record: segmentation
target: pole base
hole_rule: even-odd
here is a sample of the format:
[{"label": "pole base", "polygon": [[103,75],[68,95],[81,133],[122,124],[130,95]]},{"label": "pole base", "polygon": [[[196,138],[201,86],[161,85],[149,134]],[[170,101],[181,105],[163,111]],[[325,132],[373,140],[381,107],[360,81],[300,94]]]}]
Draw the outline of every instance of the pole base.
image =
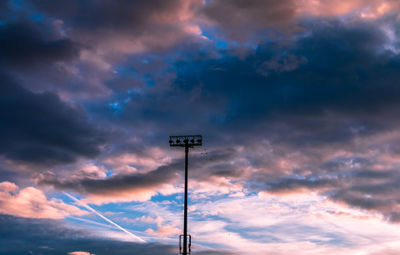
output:
[{"label": "pole base", "polygon": [[179,254],[180,254],[187,255],[191,253],[191,235],[188,234],[187,237],[187,241],[188,247],[186,247],[187,249],[187,253],[185,254],[183,253],[185,252],[182,245],[184,242],[184,235],[179,235]]}]

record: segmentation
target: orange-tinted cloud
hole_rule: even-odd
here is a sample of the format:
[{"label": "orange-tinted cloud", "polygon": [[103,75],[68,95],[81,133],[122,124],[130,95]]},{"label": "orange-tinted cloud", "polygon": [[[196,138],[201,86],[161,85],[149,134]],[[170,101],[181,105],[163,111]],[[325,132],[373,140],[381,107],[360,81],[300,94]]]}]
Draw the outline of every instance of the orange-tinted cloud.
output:
[{"label": "orange-tinted cloud", "polygon": [[95,255],[90,253],[91,252],[79,251],[75,251],[73,252],[69,252],[68,255]]},{"label": "orange-tinted cloud", "polygon": [[388,13],[397,11],[400,7],[400,3],[395,0],[348,0],[344,1],[340,0],[301,0],[299,6],[298,13],[302,15],[306,14],[310,15],[321,16],[338,16],[350,14],[354,14],[359,17],[366,18],[378,18]]},{"label": "orange-tinted cloud", "polygon": [[86,212],[74,206],[66,204],[60,200],[55,198],[47,199],[44,193],[40,190],[33,187],[28,187],[21,189],[15,184],[10,182],[0,182],[0,213],[27,218],[37,218],[60,219],[72,215],[84,215]]}]

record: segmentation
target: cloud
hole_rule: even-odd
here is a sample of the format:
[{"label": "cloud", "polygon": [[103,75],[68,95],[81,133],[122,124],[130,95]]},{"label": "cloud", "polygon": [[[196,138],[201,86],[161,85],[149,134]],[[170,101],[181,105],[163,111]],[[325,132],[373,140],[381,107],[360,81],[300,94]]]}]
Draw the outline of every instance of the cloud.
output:
[{"label": "cloud", "polygon": [[121,174],[102,179],[83,178],[81,179],[60,179],[55,175],[47,174],[43,174],[37,179],[39,185],[51,185],[57,189],[62,190],[69,190],[76,191],[88,196],[89,200],[86,202],[95,203],[99,203],[115,201],[144,201],[150,199],[163,185],[167,184],[178,177],[176,173],[176,163],[169,165],[160,167],[155,170],[145,173],[135,173],[127,175]]},{"label": "cloud", "polygon": [[181,229],[175,227],[169,226],[157,226],[157,230],[155,231],[152,229],[150,229],[146,230],[147,233],[151,235],[164,236],[176,236],[180,234],[181,233]]},{"label": "cloud", "polygon": [[238,253],[227,252],[221,251],[210,250],[206,251],[202,251],[194,253],[193,251],[193,254],[202,255],[207,255],[205,254],[210,255],[238,255]]},{"label": "cloud", "polygon": [[[398,56],[385,51],[385,44],[388,40],[385,34],[378,26],[362,23],[350,24],[334,21],[309,28],[311,33],[307,36],[301,37],[292,44],[288,46],[273,42],[262,45],[245,59],[237,58],[228,54],[216,59],[199,59],[195,61],[178,63],[176,67],[179,71],[175,85],[182,90],[191,91],[201,85],[201,92],[196,100],[206,100],[205,95],[209,95],[214,99],[219,98],[227,103],[225,117],[226,121],[233,119],[248,119],[267,118],[272,115],[282,118],[288,114],[321,114],[321,111],[338,111],[352,113],[369,109],[379,110],[383,106],[395,103],[398,95],[394,82],[397,78],[397,73],[389,71],[396,65]],[[384,91],[379,86],[381,77],[380,72],[388,72]],[[379,97],[368,98],[368,95],[379,93]],[[376,66],[376,60],[383,64],[385,68]],[[366,78],[366,74],[371,74],[370,80]]]},{"label": "cloud", "polygon": [[304,179],[298,179],[292,178],[282,179],[277,182],[268,183],[266,184],[267,188],[266,189],[270,192],[275,193],[273,192],[280,193],[291,192],[295,193],[303,191],[306,192],[312,190],[317,190],[319,191],[329,189],[337,188],[341,184],[339,180],[335,179],[327,179],[329,178],[324,179],[308,178],[307,177]]},{"label": "cloud", "polygon": [[[99,53],[105,50],[115,53],[136,53],[148,51],[158,51],[182,43],[190,38],[196,37],[201,38],[203,28],[210,30],[217,38],[220,33],[231,39],[242,42],[258,40],[264,36],[256,34],[274,30],[287,31],[295,31],[303,19],[309,17],[335,17],[345,15],[351,15],[357,17],[379,17],[396,12],[400,6],[395,0],[351,0],[347,1],[303,0],[297,1],[291,0],[279,1],[273,0],[263,1],[259,0],[253,1],[234,0],[227,2],[219,0],[203,1],[198,0],[194,1],[169,0],[165,1],[154,0],[143,2],[105,1],[88,1],[84,3],[77,1],[59,1],[58,6],[50,1],[43,1],[31,0],[34,6],[48,15],[63,20],[71,28],[70,32],[74,39],[92,46],[96,45],[102,49]],[[85,12],[89,7],[91,12],[84,16],[75,14]],[[101,38],[100,34],[108,35]]]},{"label": "cloud", "polygon": [[[215,108],[203,108],[204,112],[192,112],[191,119],[207,133],[213,146],[220,143],[239,144],[245,148],[236,156],[245,160],[242,166],[248,173],[240,176],[247,180],[246,188],[258,190],[263,189],[271,192],[290,193],[316,191],[329,197],[335,201],[366,210],[381,213],[388,220],[397,221],[397,197],[389,194],[395,194],[398,175],[393,176],[393,170],[398,167],[395,145],[398,138],[396,131],[400,124],[397,120],[400,92],[397,87],[399,54],[386,46],[391,40],[378,22],[328,20],[308,27],[309,33],[297,38],[292,43],[268,42],[260,46],[244,58],[235,56],[226,51],[218,58],[199,58],[189,61],[178,62],[176,67],[178,71],[172,94],[176,96],[182,94],[192,100],[182,102],[181,108],[191,109],[208,103]],[[179,121],[173,113],[162,118]],[[170,112],[180,112],[170,105]]]},{"label": "cloud", "polygon": [[[396,241],[396,235],[399,231],[397,226],[382,220],[382,217],[372,212],[362,211],[343,204],[336,203],[323,196],[314,192],[294,193],[285,196],[273,195],[268,193],[260,192],[241,197],[233,197],[208,194],[207,198],[197,198],[191,195],[189,231],[193,238],[194,250],[199,252],[200,244],[206,244],[220,251],[226,250],[239,254],[247,254],[249,246],[254,248],[254,254],[265,254],[272,250],[277,254],[287,255],[292,254],[297,250],[301,250],[303,254],[345,254],[379,250],[383,247],[390,247],[394,250],[400,250],[399,242]],[[157,218],[160,214],[169,226],[181,227],[181,218],[177,212],[181,212],[181,207],[176,208],[159,202],[148,201],[140,204],[126,206],[132,211],[138,211],[146,215],[145,220],[149,218],[159,222]],[[370,228],[363,228],[368,224]]]},{"label": "cloud", "polygon": [[[398,191],[399,175],[396,170],[399,166],[398,160],[393,160],[398,157],[398,152],[391,147],[398,143],[398,135],[394,132],[384,133],[362,137],[347,142],[346,148],[326,148],[319,146],[313,149],[305,149],[299,154],[308,159],[307,161],[302,161],[302,157],[291,157],[291,164],[277,172],[272,173],[267,170],[259,170],[250,177],[246,187],[252,190],[265,190],[272,194],[292,194],[316,192],[340,204],[349,206],[381,215],[388,221],[395,223],[399,222],[398,213]],[[286,147],[286,151],[292,151],[291,147]],[[281,160],[278,156],[275,160],[279,162]],[[271,171],[280,169],[272,167]]]},{"label": "cloud", "polygon": [[178,248],[177,245],[168,245],[156,243],[141,244],[96,237],[93,233],[86,231],[65,227],[66,226],[58,221],[39,219],[27,219],[3,215],[0,215],[0,222],[2,226],[0,233],[3,238],[0,241],[0,253],[14,255],[25,254],[31,252],[35,254],[38,253],[45,255],[64,255],[74,251],[84,251],[91,254],[108,254],[111,252],[116,255],[141,254],[141,255],[160,254],[171,255],[176,253]]},{"label": "cloud", "polygon": [[[86,202],[98,204],[121,201],[144,201],[149,200],[153,196],[160,193],[165,195],[180,192],[181,183],[176,182],[182,178],[184,163],[184,158],[180,158],[161,166],[155,169],[142,171],[133,171],[129,173],[119,173],[106,177],[98,177],[90,175],[82,175],[80,171],[76,171],[80,174],[72,174],[69,172],[65,176],[61,173],[54,173],[48,172],[40,174],[35,181],[40,185],[49,185],[59,190],[63,191],[68,190],[78,192],[87,197]],[[221,188],[232,187],[233,185],[224,180],[223,176],[237,175],[236,169],[221,170],[221,162],[236,155],[233,149],[225,151],[215,151],[212,159],[206,161],[199,155],[193,155],[191,159],[191,177],[197,184],[206,183],[208,182],[217,186],[217,190]],[[203,190],[205,186],[211,187],[208,185],[203,185]],[[215,165],[214,169],[209,166]],[[150,161],[150,165],[155,164]]]},{"label": "cloud", "polygon": [[257,32],[261,32],[269,28],[279,28],[284,30],[288,30],[290,26],[293,26],[295,22],[296,8],[295,1],[291,0],[278,1],[276,0],[261,0],[251,1],[235,0],[226,2],[222,0],[210,0],[200,9],[200,13],[204,15],[211,24],[212,26],[216,26],[221,32],[226,34],[228,37],[238,41],[245,41],[251,37],[255,37]]},{"label": "cloud", "polygon": [[94,255],[96,254],[92,254],[89,252],[79,251],[75,251],[73,252],[69,252],[68,255]]},{"label": "cloud", "polygon": [[[115,54],[122,53],[126,54],[162,50],[171,47],[185,38],[198,34],[198,27],[190,22],[192,15],[193,9],[201,3],[201,1],[190,1],[172,0],[166,1],[154,0],[142,2],[116,1],[89,1],[84,3],[79,1],[60,1],[58,5],[51,1],[38,1],[32,0],[35,6],[49,15],[62,19],[71,28],[70,33],[73,38],[91,47],[96,53],[96,48],[106,54]],[[76,13],[86,12],[88,14],[83,16]],[[90,8],[90,12],[86,11]]]},{"label": "cloud", "polygon": [[302,24],[304,20],[317,17],[326,17],[335,18],[348,16],[357,19],[371,18],[376,19],[389,15],[396,14],[400,8],[400,4],[394,0],[351,0],[347,1],[307,0],[303,0],[295,1],[291,0],[279,1],[274,0],[262,1],[250,1],[236,0],[227,2],[222,0],[212,0],[199,7],[198,12],[199,18],[201,22],[214,37],[220,38],[222,34],[227,39],[242,42],[258,42],[277,35],[272,31],[289,32],[296,32],[308,28]]},{"label": "cloud", "polygon": [[1,65],[13,65],[21,67],[30,68],[34,67],[36,65],[47,65],[54,62],[61,61],[68,61],[77,58],[79,55],[80,47],[69,39],[67,38],[57,38],[57,36],[51,34],[51,27],[39,26],[30,21],[21,21],[16,23],[8,23],[0,27],[0,54],[3,56],[0,60]]},{"label": "cloud", "polygon": [[398,2],[394,0],[361,0],[339,1],[334,1],[320,0],[314,1],[304,0],[300,2],[299,11],[303,14],[309,14],[319,16],[334,16],[349,15],[349,14],[363,18],[378,18],[385,15],[389,13],[394,13],[398,10],[400,6]]},{"label": "cloud", "polygon": [[0,182],[0,213],[27,218],[38,218],[57,219],[61,219],[71,215],[83,215],[87,213],[74,206],[63,203],[61,200],[55,198],[48,200],[42,191],[33,187],[27,187],[20,190],[16,184],[9,182]]},{"label": "cloud", "polygon": [[[150,52],[161,54],[177,48],[177,46],[197,44],[205,41],[201,34],[201,29],[192,19],[194,10],[202,1],[193,1],[171,0],[166,1],[154,0],[142,2],[133,1],[59,1],[57,5],[50,1],[43,1],[27,0],[18,4],[8,3],[12,10],[6,8],[7,4],[1,8],[3,25],[0,31],[1,43],[0,52],[4,56],[0,62],[6,71],[22,80],[22,85],[34,91],[50,91],[64,98],[72,101],[78,97],[86,99],[101,98],[106,98],[114,93],[107,85],[113,83],[110,79],[117,77],[118,67],[132,55],[138,55]],[[77,13],[87,13],[83,17]]]},{"label": "cloud", "polygon": [[[247,187],[251,190],[264,190],[271,194],[279,195],[302,194],[306,194],[312,192],[316,192],[339,204],[348,206],[380,215],[386,220],[395,223],[399,222],[398,212],[399,208],[398,197],[397,193],[399,180],[399,175],[397,171],[398,163],[390,163],[378,160],[382,157],[388,157],[389,153],[381,148],[389,145],[387,144],[370,144],[361,146],[362,150],[369,148],[375,148],[376,157],[367,154],[363,154],[358,148],[356,153],[351,147],[355,145],[351,142],[348,151],[348,157],[334,156],[329,159],[317,159],[310,165],[298,162],[298,168],[288,168],[289,173],[280,175],[277,173],[272,175],[267,172],[260,171],[256,173],[251,177]],[[336,152],[331,151],[319,153],[314,157],[328,157]],[[305,155],[312,156],[313,152],[307,150],[303,152]],[[371,139],[367,136],[366,140]],[[304,166],[305,170],[301,170]]]},{"label": "cloud", "polygon": [[8,159],[31,164],[44,165],[54,165],[74,162],[78,157],[92,157],[98,155],[101,146],[105,139],[104,133],[91,124],[89,122],[83,110],[64,103],[59,97],[51,93],[33,93],[21,87],[6,75],[1,74],[2,84],[0,88],[1,93],[0,107],[8,110],[0,116],[0,121],[4,123],[0,129],[0,137],[3,141],[0,146],[0,153]]}]

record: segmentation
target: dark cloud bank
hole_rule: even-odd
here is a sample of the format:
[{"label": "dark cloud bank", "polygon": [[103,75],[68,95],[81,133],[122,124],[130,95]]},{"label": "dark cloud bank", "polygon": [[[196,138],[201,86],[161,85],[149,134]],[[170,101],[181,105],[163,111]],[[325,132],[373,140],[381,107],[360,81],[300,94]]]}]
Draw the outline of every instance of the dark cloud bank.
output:
[{"label": "dark cloud bank", "polygon": [[[99,255],[107,255],[111,254],[120,255],[131,255],[138,254],[142,255],[159,254],[167,255],[177,254],[178,250],[177,245],[166,245],[158,243],[151,243],[141,244],[94,237],[91,233],[66,227],[58,221],[21,218],[10,216],[0,214],[0,234],[2,238],[0,240],[0,254],[9,255],[37,254],[48,255],[64,255],[74,251],[84,251]],[[228,255],[234,253],[229,253],[209,251],[193,253],[193,254]]]},{"label": "dark cloud bank", "polygon": [[[68,190],[82,193],[88,195],[97,195],[110,196],[117,195],[127,190],[135,191],[136,190],[156,190],[164,184],[172,183],[182,176],[182,166],[184,166],[184,159],[180,158],[166,165],[161,166],[156,169],[149,172],[143,173],[120,174],[114,175],[106,179],[94,179],[89,176],[75,179],[69,177],[65,178],[60,178],[56,175],[47,173],[40,175],[36,180],[39,185],[50,185],[59,190]],[[220,170],[221,164],[227,160],[232,159],[236,155],[234,150],[226,151],[212,151],[213,157],[205,162],[203,157],[198,155],[192,155],[190,164],[192,169],[191,174],[191,179],[207,181],[211,176],[220,176],[224,168]],[[221,175],[236,175],[237,168],[223,171]],[[215,168],[214,170],[211,166]]]},{"label": "dark cloud bank", "polygon": [[[57,63],[72,61],[78,57],[81,47],[70,39],[60,35],[51,24],[43,23],[37,23],[21,17],[0,26],[0,106],[2,110],[0,117],[0,137],[3,141],[0,146],[0,153],[8,159],[24,163],[45,166],[69,163],[73,162],[80,157],[93,157],[100,152],[100,146],[105,142],[105,134],[88,121],[88,117],[83,108],[76,105],[68,104],[60,99],[58,95],[53,92],[45,92],[39,93],[31,91],[35,88],[34,81],[21,82],[24,73],[34,70],[45,69],[49,70]],[[55,91],[51,87],[43,91]],[[52,87],[58,87],[57,82]]]},{"label": "dark cloud bank", "polygon": [[[18,255],[27,254],[48,254],[55,255],[60,254],[64,255],[74,251],[86,251],[97,255],[116,254],[155,254],[159,253],[166,254],[176,254],[176,247],[169,245],[163,245],[154,243],[148,244],[141,244],[104,239],[93,237],[90,233],[79,230],[70,229],[66,227],[58,221],[19,218],[11,216],[0,215],[1,226],[0,231],[2,237],[0,240],[0,254]],[[20,245],[22,243],[25,245]]]},{"label": "dark cloud bank", "polygon": [[0,154],[4,155],[8,159],[20,161],[26,163],[32,163],[42,165],[50,165],[73,162],[79,157],[92,157],[96,155],[100,152],[100,146],[104,140],[104,134],[89,123],[84,113],[81,109],[74,108],[61,101],[58,96],[51,93],[33,93],[18,85],[16,82],[6,75],[0,74],[1,83],[0,90],[0,106],[3,110],[0,116],[0,121],[2,124],[0,128],[0,137],[2,141],[0,148]]},{"label": "dark cloud bank", "polygon": [[[397,105],[400,93],[397,81],[400,62],[399,56],[383,48],[388,39],[377,26],[361,23],[350,25],[335,21],[320,25],[314,24],[309,35],[288,46],[275,42],[271,42],[260,46],[244,60],[227,54],[218,59],[198,59],[192,62],[182,62],[177,64],[178,76],[176,83],[177,89],[188,91],[201,87],[201,93],[198,99],[207,101],[220,100],[227,102],[226,110],[221,117],[227,123],[226,127],[243,128],[243,124],[259,125],[263,122],[289,122],[292,129],[299,128],[309,119],[316,124],[324,124],[321,120],[326,112],[338,113],[341,118],[348,116],[355,121],[364,121],[378,117],[384,111],[394,114],[392,109]],[[318,139],[319,130],[326,127],[318,125],[307,125],[313,132],[317,132],[314,138]],[[294,120],[299,121],[298,125]]]},{"label": "dark cloud bank", "polygon": [[73,42],[68,38],[58,38],[52,30],[50,26],[39,25],[27,20],[14,23],[8,23],[5,25],[0,27],[0,63],[3,67],[7,65],[31,68],[36,65],[39,66],[47,65],[58,61],[68,61],[77,58],[80,48],[77,44]]}]

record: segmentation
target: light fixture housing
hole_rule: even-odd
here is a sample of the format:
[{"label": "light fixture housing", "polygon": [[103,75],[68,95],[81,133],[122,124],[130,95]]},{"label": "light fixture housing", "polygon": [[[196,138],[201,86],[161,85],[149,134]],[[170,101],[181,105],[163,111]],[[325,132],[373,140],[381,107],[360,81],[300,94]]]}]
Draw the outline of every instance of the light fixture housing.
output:
[{"label": "light fixture housing", "polygon": [[169,143],[171,147],[186,147],[202,146],[202,136],[200,135],[185,135],[181,136],[170,136]]}]

